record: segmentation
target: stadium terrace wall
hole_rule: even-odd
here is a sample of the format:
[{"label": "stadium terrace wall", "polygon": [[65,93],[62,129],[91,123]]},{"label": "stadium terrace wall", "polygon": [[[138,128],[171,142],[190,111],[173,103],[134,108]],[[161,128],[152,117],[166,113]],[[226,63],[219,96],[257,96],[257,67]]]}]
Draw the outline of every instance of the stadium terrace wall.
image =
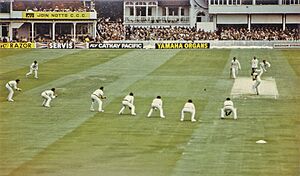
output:
[{"label": "stadium terrace wall", "polygon": [[31,43],[33,42],[12,42],[0,43],[0,49],[12,48],[17,49],[31,49],[35,48],[40,49],[199,49],[222,48],[271,48],[269,49],[276,48],[288,48],[292,49],[293,48],[300,48],[300,41],[236,41],[230,40],[232,41],[106,41],[102,43],[97,43],[93,42],[89,43],[72,43],[46,42],[40,43],[42,42]]}]

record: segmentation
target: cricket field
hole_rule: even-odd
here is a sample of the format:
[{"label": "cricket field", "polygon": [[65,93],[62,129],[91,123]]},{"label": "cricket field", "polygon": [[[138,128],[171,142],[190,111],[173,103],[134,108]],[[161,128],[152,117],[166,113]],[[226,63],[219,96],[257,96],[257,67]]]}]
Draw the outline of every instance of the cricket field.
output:
[{"label": "cricket field", "polygon": [[[62,50],[22,49],[0,49],[0,176],[170,176],[300,176],[300,50],[254,49],[169,50]],[[233,56],[239,58],[242,68],[238,76],[251,82],[250,72],[251,68],[250,61],[254,55],[260,60],[265,59],[271,63],[271,68],[263,75],[262,80],[272,80],[272,89],[277,95],[264,96],[252,94],[250,85],[250,92],[233,96],[232,92],[235,81],[229,77],[230,63]],[[103,101],[104,113],[90,112],[91,92],[104,85],[104,95],[108,97]],[[220,110],[226,97],[231,97],[238,111],[238,120],[233,120],[231,116],[220,121]],[[131,91],[135,96],[136,116],[130,116],[128,108],[123,115],[118,115],[122,100]],[[180,122],[180,112],[187,99],[192,99],[196,107],[196,122],[190,122],[190,114],[186,114],[185,122]],[[161,119],[158,112],[154,112],[151,118],[146,117],[153,99],[158,95],[162,96],[165,119]],[[42,107],[41,92],[55,87],[59,96],[51,102],[51,108]],[[15,91],[14,102],[5,101],[8,93],[5,87],[6,82],[17,79],[21,80],[19,84],[21,92]],[[39,79],[24,76],[35,59],[39,64]],[[267,144],[256,144],[257,140],[265,140]]]}]

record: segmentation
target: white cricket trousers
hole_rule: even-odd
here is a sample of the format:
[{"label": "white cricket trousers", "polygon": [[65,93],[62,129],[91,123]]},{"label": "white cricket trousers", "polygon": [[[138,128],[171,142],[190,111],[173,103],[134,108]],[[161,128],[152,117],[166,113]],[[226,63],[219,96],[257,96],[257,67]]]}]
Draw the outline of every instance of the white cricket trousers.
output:
[{"label": "white cricket trousers", "polygon": [[50,107],[50,103],[52,99],[50,96],[48,96],[44,91],[41,95],[44,99],[43,103],[41,104],[46,107]]},{"label": "white cricket trousers", "polygon": [[102,107],[102,103],[101,99],[97,96],[93,94],[91,94],[91,97],[92,101],[90,109],[93,110],[94,109],[94,105],[95,101],[97,102],[99,106],[98,107],[98,111],[102,111],[103,110]]},{"label": "white cricket trousers", "polygon": [[253,86],[254,92],[255,90],[257,94],[259,94],[258,87],[261,83],[261,81],[257,81],[257,79]]},{"label": "white cricket trousers", "polygon": [[127,101],[123,100],[125,101],[122,101],[122,104],[123,106],[120,111],[119,114],[122,114],[124,111],[127,105],[130,109],[131,107],[131,114],[134,115],[135,115],[135,106],[131,103]]},{"label": "white cricket trousers", "polygon": [[13,99],[12,100],[14,93],[13,87],[12,89],[11,87],[7,82],[6,87],[9,93],[7,99],[8,101],[12,101]]},{"label": "white cricket trousers", "polygon": [[191,121],[195,121],[195,110],[193,109],[187,108],[183,108],[181,112],[181,121],[185,120],[184,119],[184,113],[189,112],[187,113],[191,113]]},{"label": "white cricket trousers", "polygon": [[238,69],[233,67],[232,69],[231,67],[231,72],[233,80],[234,79],[236,79],[236,77],[238,74]]},{"label": "white cricket trousers", "polygon": [[254,89],[258,88],[259,84],[260,86],[261,81],[256,81],[253,86],[253,88],[256,88]]},{"label": "white cricket trousers", "polygon": [[30,70],[26,75],[26,77],[30,75],[34,72],[34,77],[37,78],[38,78],[38,75],[37,70],[30,69]]},{"label": "white cricket trousers", "polygon": [[226,111],[231,111],[233,114],[234,119],[237,119],[237,109],[232,106],[226,106],[222,108],[221,109],[221,118],[224,118]]},{"label": "white cricket trousers", "polygon": [[154,104],[152,104],[150,110],[148,114],[148,118],[149,117],[152,115],[153,109],[157,108],[158,110],[159,108],[160,113],[160,117],[163,118],[165,117],[163,113],[163,111],[162,106]]}]

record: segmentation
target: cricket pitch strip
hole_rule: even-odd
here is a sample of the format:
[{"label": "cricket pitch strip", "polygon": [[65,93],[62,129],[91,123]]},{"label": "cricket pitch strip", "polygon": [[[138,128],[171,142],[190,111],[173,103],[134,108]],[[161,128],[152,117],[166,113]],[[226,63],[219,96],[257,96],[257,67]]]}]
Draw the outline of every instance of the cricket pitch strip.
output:
[{"label": "cricket pitch strip", "polygon": [[277,99],[279,95],[275,79],[271,77],[262,77],[262,79],[261,83],[258,88],[259,94],[260,95],[256,95],[256,93],[252,88],[254,82],[251,77],[240,77],[236,79],[235,78],[234,84],[231,91],[231,96],[234,98],[273,98]]}]

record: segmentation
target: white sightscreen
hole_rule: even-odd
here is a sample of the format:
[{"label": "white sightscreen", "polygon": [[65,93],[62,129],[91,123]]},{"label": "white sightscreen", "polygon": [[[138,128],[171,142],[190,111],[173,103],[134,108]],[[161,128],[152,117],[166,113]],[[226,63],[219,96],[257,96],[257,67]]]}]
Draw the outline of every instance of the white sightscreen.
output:
[{"label": "white sightscreen", "polygon": [[251,15],[251,23],[254,24],[282,24],[282,15]]},{"label": "white sightscreen", "polygon": [[300,24],[300,15],[286,15],[286,23],[289,24]]},{"label": "white sightscreen", "polygon": [[217,24],[247,24],[247,15],[218,15],[217,18]]}]

